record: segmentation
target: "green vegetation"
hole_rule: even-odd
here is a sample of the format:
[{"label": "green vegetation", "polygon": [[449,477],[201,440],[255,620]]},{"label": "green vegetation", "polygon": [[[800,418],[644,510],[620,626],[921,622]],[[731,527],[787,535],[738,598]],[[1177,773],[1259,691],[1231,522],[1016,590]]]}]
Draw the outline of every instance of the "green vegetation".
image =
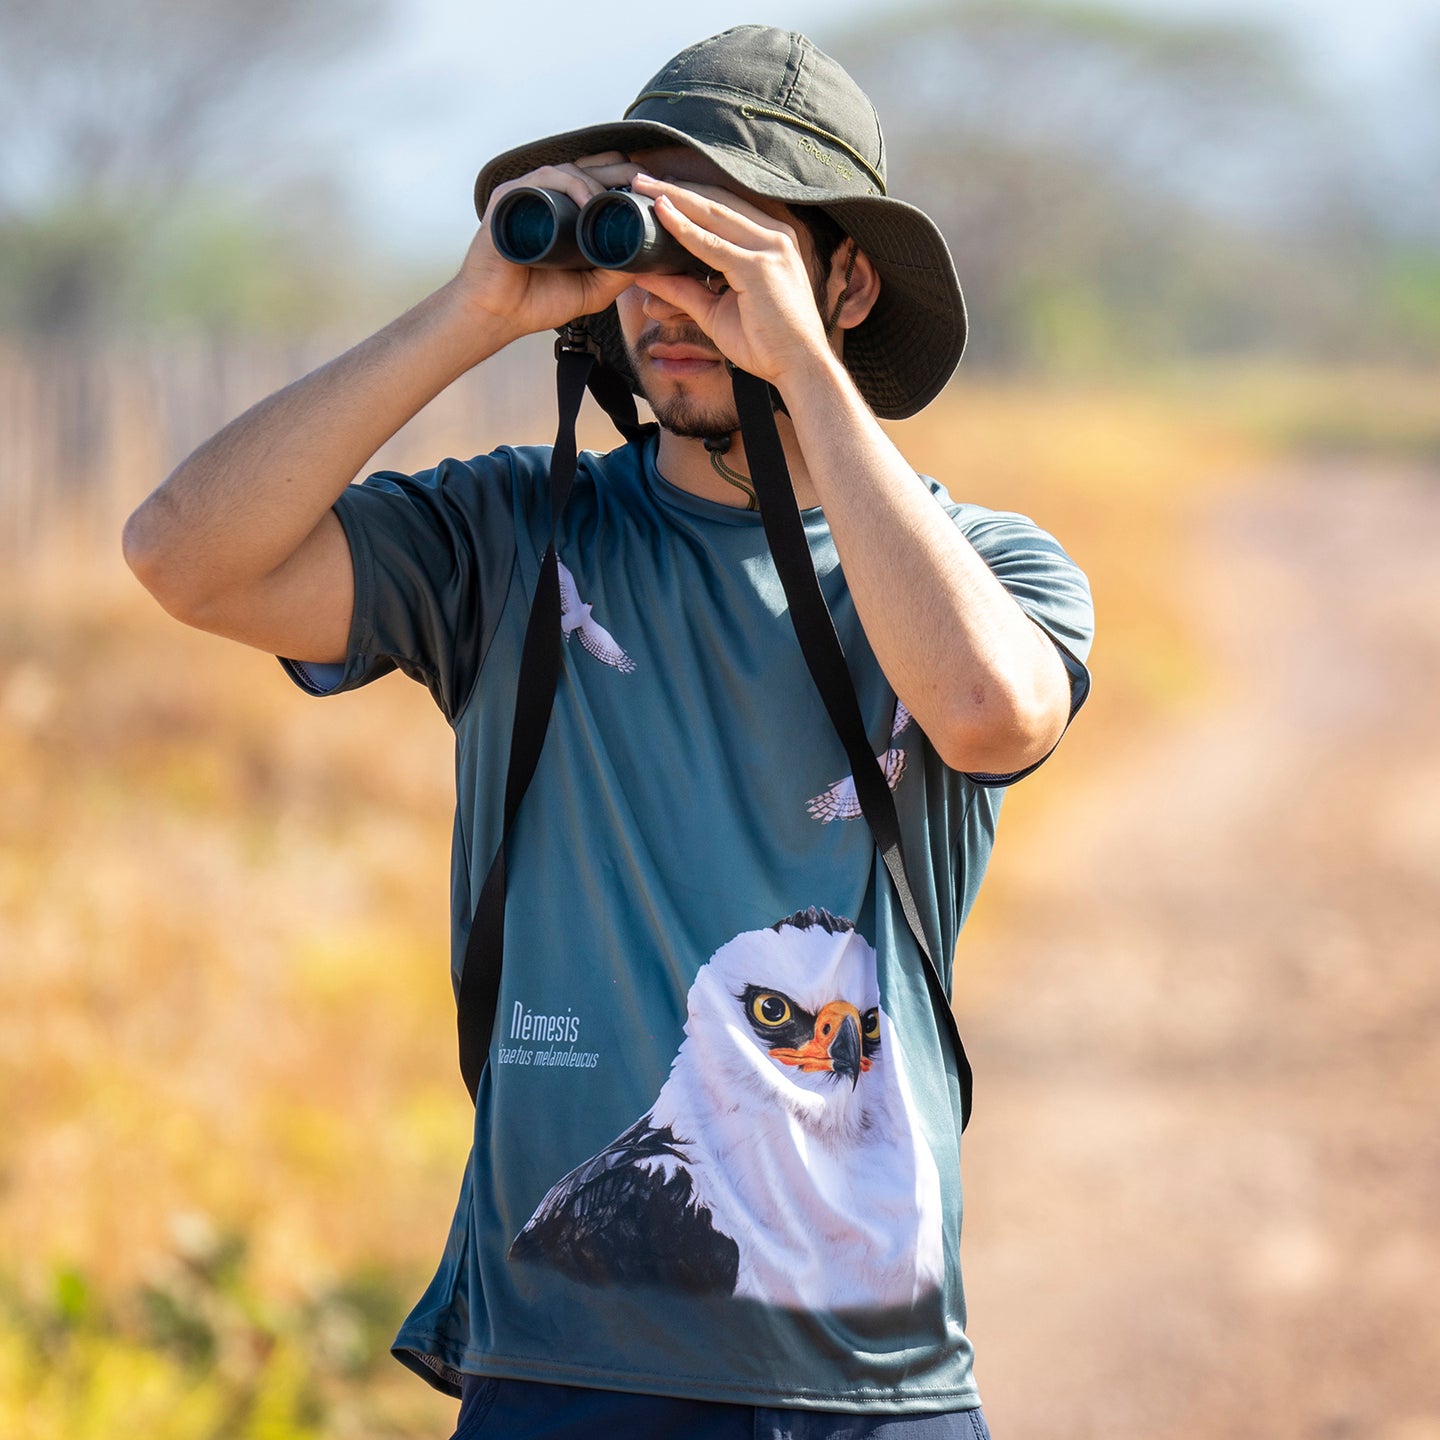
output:
[{"label": "green vegetation", "polygon": [[181,1243],[166,1271],[117,1300],[108,1299],[79,1268],[57,1269],[44,1292],[28,1296],[13,1282],[0,1282],[0,1431],[10,1440],[109,1440],[118,1435],[144,1436],[146,1440],[315,1440],[332,1432],[338,1390],[364,1381],[384,1361],[404,1304],[396,1276],[368,1268],[309,1298],[284,1304],[262,1294],[250,1274],[244,1237],[217,1232],[196,1216],[182,1223]]}]

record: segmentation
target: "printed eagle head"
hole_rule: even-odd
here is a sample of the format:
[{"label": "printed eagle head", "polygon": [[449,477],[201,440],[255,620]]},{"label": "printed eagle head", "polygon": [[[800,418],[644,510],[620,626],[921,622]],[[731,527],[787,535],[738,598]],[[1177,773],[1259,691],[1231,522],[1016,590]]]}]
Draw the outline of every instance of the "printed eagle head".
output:
[{"label": "printed eagle head", "polygon": [[694,1067],[697,1086],[729,1096],[731,1106],[758,1114],[757,1104],[780,1116],[789,1116],[817,1136],[847,1137],[868,1127],[879,1098],[874,1069],[882,1064],[886,1018],[880,1010],[875,952],[849,922],[812,908],[767,928],[742,933],[721,947],[698,973],[689,995],[686,1037],[675,1068]]}]

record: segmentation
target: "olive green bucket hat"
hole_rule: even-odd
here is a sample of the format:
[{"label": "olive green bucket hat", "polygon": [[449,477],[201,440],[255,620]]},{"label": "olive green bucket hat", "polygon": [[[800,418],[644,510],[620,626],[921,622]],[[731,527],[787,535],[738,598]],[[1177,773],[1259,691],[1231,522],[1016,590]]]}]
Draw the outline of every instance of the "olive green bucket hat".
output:
[{"label": "olive green bucket hat", "polygon": [[[878,300],[867,318],[846,334],[844,359],[862,395],[879,417],[899,419],[919,411],[943,388],[961,358],[966,336],[966,311],[949,249],[935,224],[919,209],[886,195],[884,143],[875,107],[839,64],[799,33],[746,24],[686,48],[649,81],[621,120],[573,130],[510,150],[486,164],[477,178],[474,203],[482,216],[494,187],[541,167],[611,150],[630,152],[684,144],[710,159],[738,188],[791,205],[821,207],[874,263],[882,282]],[[590,323],[608,364],[630,376],[614,306]]]}]

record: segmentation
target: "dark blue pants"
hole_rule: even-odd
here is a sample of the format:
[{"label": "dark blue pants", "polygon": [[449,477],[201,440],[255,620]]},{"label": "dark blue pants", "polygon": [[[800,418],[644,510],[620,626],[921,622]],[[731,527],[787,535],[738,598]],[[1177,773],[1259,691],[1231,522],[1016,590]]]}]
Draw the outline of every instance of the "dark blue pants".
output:
[{"label": "dark blue pants", "polygon": [[884,1416],[761,1407],[660,1397],[533,1382],[470,1376],[464,1380],[458,1427],[452,1440],[652,1440],[991,1440],[980,1409],[936,1414]]}]

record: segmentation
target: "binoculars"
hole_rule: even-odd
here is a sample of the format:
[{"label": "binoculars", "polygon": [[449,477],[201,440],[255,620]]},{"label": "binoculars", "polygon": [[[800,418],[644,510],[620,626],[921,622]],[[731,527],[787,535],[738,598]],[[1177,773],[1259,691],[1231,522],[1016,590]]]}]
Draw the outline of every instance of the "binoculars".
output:
[{"label": "binoculars", "polygon": [[631,272],[687,274],[703,279],[712,272],[661,225],[654,213],[654,200],[619,187],[593,196],[582,208],[563,192],[537,187],[522,187],[503,196],[493,210],[491,221],[492,240],[500,256],[513,263],[554,269],[604,269]]}]

